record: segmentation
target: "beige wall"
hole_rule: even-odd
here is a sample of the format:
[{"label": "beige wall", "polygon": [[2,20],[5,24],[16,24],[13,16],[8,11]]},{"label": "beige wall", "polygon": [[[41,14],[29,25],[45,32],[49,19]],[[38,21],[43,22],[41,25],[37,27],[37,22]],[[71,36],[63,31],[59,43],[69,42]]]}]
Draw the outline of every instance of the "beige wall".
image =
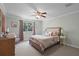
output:
[{"label": "beige wall", "polygon": [[56,27],[54,26],[59,26],[63,28],[67,37],[67,38],[64,43],[68,45],[75,46],[73,47],[78,47],[79,49],[79,12],[73,12],[75,13],[68,14],[58,17],[57,17],[54,19],[49,19],[43,22],[43,30],[48,27],[54,27],[52,26]]}]

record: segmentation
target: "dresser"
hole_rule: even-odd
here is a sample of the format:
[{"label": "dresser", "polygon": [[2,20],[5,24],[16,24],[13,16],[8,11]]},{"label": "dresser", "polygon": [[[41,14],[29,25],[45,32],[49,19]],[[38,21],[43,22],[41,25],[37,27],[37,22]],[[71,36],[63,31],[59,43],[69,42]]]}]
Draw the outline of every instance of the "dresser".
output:
[{"label": "dresser", "polygon": [[11,37],[5,37],[7,38],[1,37],[0,38],[0,56],[14,56],[15,54],[15,38]]}]

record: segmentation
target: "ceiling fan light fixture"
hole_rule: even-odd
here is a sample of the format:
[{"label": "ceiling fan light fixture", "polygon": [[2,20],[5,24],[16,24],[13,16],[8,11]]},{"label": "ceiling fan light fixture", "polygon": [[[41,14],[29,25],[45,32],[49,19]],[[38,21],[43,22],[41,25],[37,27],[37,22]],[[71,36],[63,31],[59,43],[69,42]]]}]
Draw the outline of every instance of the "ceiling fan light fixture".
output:
[{"label": "ceiling fan light fixture", "polygon": [[34,13],[34,15],[37,19],[42,18],[46,18],[47,14],[47,12],[45,12],[45,11],[41,9],[37,9]]},{"label": "ceiling fan light fixture", "polygon": [[41,17],[37,15],[36,17],[37,19],[41,18]]}]

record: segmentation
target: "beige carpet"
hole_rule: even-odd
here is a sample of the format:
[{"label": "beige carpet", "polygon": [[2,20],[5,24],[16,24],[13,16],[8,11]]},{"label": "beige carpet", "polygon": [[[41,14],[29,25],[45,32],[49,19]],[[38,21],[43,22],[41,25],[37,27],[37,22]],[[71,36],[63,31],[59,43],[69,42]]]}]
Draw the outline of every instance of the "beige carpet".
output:
[{"label": "beige carpet", "polygon": [[18,56],[79,56],[79,49],[67,46],[63,46],[57,45],[50,48],[46,50],[44,54],[43,55],[36,50],[36,49],[29,45],[28,41],[23,41],[25,42],[21,42],[17,44],[16,43],[15,51],[15,55]]}]

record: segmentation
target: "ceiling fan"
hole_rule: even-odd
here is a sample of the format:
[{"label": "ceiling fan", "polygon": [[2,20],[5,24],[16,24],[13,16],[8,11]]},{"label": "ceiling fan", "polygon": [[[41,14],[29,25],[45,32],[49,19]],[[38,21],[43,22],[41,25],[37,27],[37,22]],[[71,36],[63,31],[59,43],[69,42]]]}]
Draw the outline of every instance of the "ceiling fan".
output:
[{"label": "ceiling fan", "polygon": [[40,17],[46,18],[47,12],[46,12],[41,9],[37,9],[34,13],[34,15],[37,19],[42,18]]},{"label": "ceiling fan", "polygon": [[32,3],[27,4],[34,10],[33,15],[31,16],[35,16],[37,19],[42,18],[46,18],[47,12],[40,8],[38,8]]}]

